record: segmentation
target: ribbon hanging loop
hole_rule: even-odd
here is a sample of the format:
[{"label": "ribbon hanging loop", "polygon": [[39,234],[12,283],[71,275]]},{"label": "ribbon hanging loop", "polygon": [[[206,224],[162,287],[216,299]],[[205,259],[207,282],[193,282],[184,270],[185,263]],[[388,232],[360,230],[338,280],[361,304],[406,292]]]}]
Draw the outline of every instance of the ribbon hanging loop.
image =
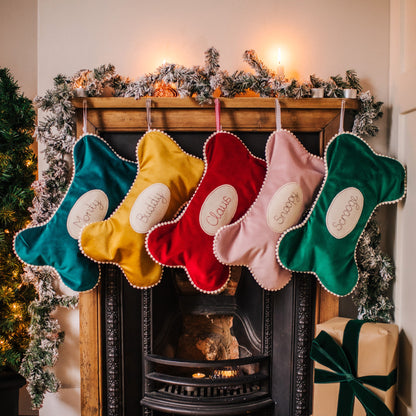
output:
[{"label": "ribbon hanging loop", "polygon": [[221,109],[220,102],[219,98],[215,98],[214,102],[215,106],[215,110],[216,126],[216,131],[218,132],[222,130],[221,122],[220,121],[221,113]]},{"label": "ribbon hanging loop", "polygon": [[276,131],[282,130],[280,129],[282,128],[281,121],[281,108],[279,100],[276,97],[275,102],[275,111],[276,127]]},{"label": "ribbon hanging loop", "polygon": [[87,134],[87,129],[88,117],[87,119],[88,111],[87,101],[85,98],[83,101],[83,128],[82,126],[83,135]]},{"label": "ribbon hanging loop", "polygon": [[341,103],[340,118],[339,130],[339,134],[343,133],[344,131],[344,125],[345,107],[345,100],[343,99]]},{"label": "ribbon hanging loop", "polygon": [[147,127],[147,131],[150,131],[151,129],[152,122],[151,119],[151,104],[152,106],[151,98],[147,98],[146,101],[146,117]]}]

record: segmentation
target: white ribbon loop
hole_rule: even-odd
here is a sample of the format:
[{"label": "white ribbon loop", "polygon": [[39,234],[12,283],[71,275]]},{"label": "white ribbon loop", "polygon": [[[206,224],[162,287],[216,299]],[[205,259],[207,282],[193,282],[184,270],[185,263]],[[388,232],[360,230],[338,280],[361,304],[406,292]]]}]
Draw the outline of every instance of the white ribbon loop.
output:
[{"label": "white ribbon loop", "polygon": [[343,132],[344,132],[344,125],[345,107],[345,100],[343,99],[341,103],[340,120],[339,130],[339,134]]},{"label": "white ribbon loop", "polygon": [[276,127],[276,131],[282,130],[280,129],[282,128],[281,121],[281,108],[279,100],[276,97],[275,102],[275,109]]},{"label": "white ribbon loop", "polygon": [[151,119],[151,98],[147,98],[146,101],[146,115],[147,127],[147,131],[150,131],[151,129],[152,122]]}]

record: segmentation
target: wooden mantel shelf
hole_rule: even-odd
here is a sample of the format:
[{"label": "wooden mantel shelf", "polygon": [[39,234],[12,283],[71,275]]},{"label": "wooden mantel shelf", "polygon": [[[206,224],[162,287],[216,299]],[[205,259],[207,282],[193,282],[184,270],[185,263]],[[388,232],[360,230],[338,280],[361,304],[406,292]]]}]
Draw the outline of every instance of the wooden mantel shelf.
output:
[{"label": "wooden mantel shelf", "polygon": [[[93,290],[80,295],[79,311],[80,315],[81,383],[81,402],[82,416],[102,416],[101,335],[100,285]],[[142,99],[110,97],[99,97],[95,98],[76,98],[72,101],[76,111],[77,135],[81,137],[83,124],[83,103],[87,104],[88,131],[97,133],[110,132],[143,132],[147,130],[146,109],[146,97]],[[295,132],[306,132],[317,133],[320,143],[321,155],[326,144],[338,131],[342,99],[333,98],[313,99],[297,99],[283,98],[279,100],[281,108],[282,127]],[[151,110],[152,128],[168,131],[206,131],[211,132],[215,131],[215,113],[212,105],[200,105],[192,98],[161,98],[151,97]],[[237,98],[220,98],[221,106],[221,123],[224,130],[235,131],[271,132],[275,130],[275,98],[239,97]],[[322,322],[338,314],[338,298],[318,287],[315,318],[316,323]],[[345,99],[345,126],[351,126],[354,114],[359,108],[359,100]]]},{"label": "wooden mantel shelf", "polygon": [[[146,98],[137,99],[130,97],[88,97],[86,98],[74,98],[73,103],[76,108],[82,108],[84,99],[88,104],[91,108],[146,108]],[[330,109],[339,108],[343,99],[339,98],[304,98],[300,99],[288,98],[278,98],[282,109]],[[275,104],[275,98],[263,97],[237,97],[233,98],[219,98],[222,106],[226,108],[274,108]],[[199,105],[195,99],[187,97],[183,98],[177,97],[149,97],[152,101],[152,105],[158,108],[202,108],[212,108],[214,104]],[[345,99],[347,109],[359,109],[359,102],[355,99]]]},{"label": "wooden mantel shelf", "polygon": [[[113,132],[122,131],[142,131],[146,129],[146,98],[139,99],[119,97],[99,97],[95,98],[74,98],[73,103],[77,109],[82,109],[85,100],[88,108],[88,120],[97,130]],[[199,105],[193,98],[170,98],[151,97],[152,109],[152,127],[172,131],[213,131],[215,127],[215,116],[212,105]],[[247,97],[238,97],[236,98],[220,98],[221,108],[221,124],[225,130],[252,131],[273,131],[275,127],[275,98]],[[342,99],[336,98],[329,98],[317,99],[307,98],[301,99],[279,98],[282,116],[282,124],[284,128],[294,131],[320,132],[339,115]],[[345,99],[345,107],[348,113],[359,108],[359,100]],[[77,121],[82,122],[82,111],[77,111],[78,116]],[[119,117],[122,111],[124,116]]]}]

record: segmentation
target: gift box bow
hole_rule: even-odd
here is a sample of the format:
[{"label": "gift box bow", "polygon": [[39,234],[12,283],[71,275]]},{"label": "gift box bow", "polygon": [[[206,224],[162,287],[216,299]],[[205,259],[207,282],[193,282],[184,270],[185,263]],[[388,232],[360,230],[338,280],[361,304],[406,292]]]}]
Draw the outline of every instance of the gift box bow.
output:
[{"label": "gift box bow", "polygon": [[357,397],[365,409],[368,415],[375,416],[394,416],[386,405],[371,391],[364,384],[386,391],[396,383],[397,375],[396,369],[386,376],[375,375],[369,376],[357,377],[358,347],[358,343],[360,330],[365,321],[352,320],[347,323],[344,331],[342,347],[325,331],[321,331],[319,335],[313,340],[310,357],[315,361],[330,369],[331,371],[315,369],[315,383],[340,383],[337,416],[352,416],[354,404],[354,397]]}]

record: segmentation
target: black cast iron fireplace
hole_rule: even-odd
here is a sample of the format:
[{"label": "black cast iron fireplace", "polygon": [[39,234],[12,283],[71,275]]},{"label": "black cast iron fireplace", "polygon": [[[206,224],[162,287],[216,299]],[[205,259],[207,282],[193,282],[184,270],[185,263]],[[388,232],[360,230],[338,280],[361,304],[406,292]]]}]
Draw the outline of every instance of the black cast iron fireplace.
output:
[{"label": "black cast iron fireplace", "polygon": [[[154,288],[141,291],[131,287],[116,266],[107,265],[103,267],[101,296],[103,332],[103,380],[104,414],[109,415],[211,415],[305,416],[311,414],[312,373],[309,352],[313,337],[315,282],[310,276],[295,275],[285,288],[277,292],[267,292],[260,288],[246,268],[234,268],[231,280],[224,293],[217,295],[206,295],[198,292],[190,285],[186,276],[180,269],[165,269],[161,283]],[[134,158],[137,134],[110,133],[104,136],[116,150],[125,157]],[[203,144],[208,135],[203,133],[174,133],[173,137],[187,151],[201,157]],[[264,158],[264,147],[269,134],[245,133],[239,135],[254,154]],[[315,134],[298,135],[310,152],[318,153]]]}]

